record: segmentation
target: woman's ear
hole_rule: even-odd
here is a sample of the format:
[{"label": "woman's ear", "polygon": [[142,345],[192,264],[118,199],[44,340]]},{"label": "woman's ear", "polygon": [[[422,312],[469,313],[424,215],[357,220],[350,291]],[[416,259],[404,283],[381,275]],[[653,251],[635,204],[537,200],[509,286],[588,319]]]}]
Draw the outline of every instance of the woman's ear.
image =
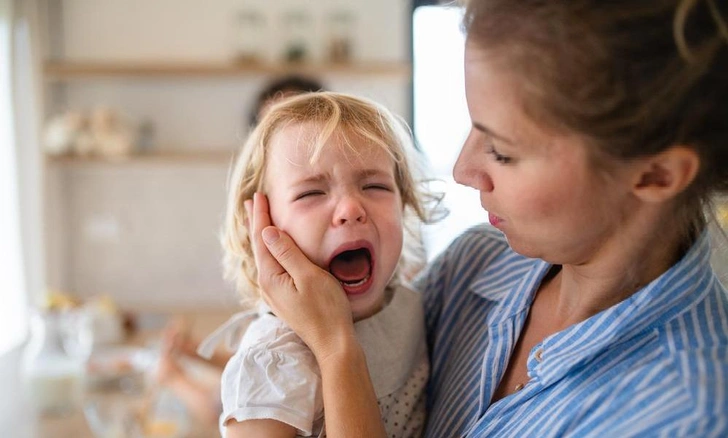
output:
[{"label": "woman's ear", "polygon": [[700,157],[694,149],[682,146],[674,146],[658,154],[640,160],[634,182],[633,193],[639,198],[648,202],[662,202],[674,198],[685,190],[694,181],[700,166]]}]

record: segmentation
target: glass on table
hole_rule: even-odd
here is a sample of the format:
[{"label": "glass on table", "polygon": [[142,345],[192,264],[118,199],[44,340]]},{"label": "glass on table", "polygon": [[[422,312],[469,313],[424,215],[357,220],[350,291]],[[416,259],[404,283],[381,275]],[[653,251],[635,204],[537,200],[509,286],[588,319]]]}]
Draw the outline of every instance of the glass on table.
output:
[{"label": "glass on table", "polygon": [[37,311],[31,315],[31,339],[25,351],[24,364],[24,384],[30,402],[33,408],[41,414],[66,414],[79,406],[82,391],[81,382],[83,366],[81,361],[68,355],[63,346],[62,332],[63,328],[63,315],[57,311]]}]

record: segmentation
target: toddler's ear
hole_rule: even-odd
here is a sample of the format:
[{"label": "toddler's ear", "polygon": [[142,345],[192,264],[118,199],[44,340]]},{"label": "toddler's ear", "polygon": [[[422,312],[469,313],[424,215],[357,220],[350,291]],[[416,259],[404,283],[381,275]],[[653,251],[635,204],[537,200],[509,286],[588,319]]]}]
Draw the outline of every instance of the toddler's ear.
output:
[{"label": "toddler's ear", "polygon": [[639,198],[648,202],[664,202],[677,196],[681,193],[694,181],[700,166],[700,157],[694,149],[683,146],[674,146],[658,154],[642,159],[635,175],[633,187],[633,193]]}]

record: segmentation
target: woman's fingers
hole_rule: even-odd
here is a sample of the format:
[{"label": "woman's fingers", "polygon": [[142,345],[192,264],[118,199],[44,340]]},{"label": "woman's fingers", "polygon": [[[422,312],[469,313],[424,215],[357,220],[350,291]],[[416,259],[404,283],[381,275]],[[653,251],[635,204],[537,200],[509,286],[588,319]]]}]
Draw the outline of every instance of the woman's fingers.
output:
[{"label": "woman's fingers", "polygon": [[278,278],[282,276],[287,276],[286,271],[271,254],[262,240],[262,230],[271,225],[267,198],[262,193],[255,193],[252,202],[249,200],[245,201],[245,206],[249,220],[251,244],[256,262],[258,273],[258,281],[261,287],[265,289],[261,281],[271,278]]},{"label": "woman's fingers", "polygon": [[[246,201],[244,205],[249,218],[249,229],[258,272],[258,281],[262,296],[271,307],[276,315],[285,321],[311,348],[316,356],[318,351],[325,353],[332,337],[348,334],[353,331],[351,312],[346,296],[339,283],[332,275],[309,260],[288,234],[272,225],[266,196],[256,193],[252,201]],[[336,326],[340,330],[331,330]]]},{"label": "woman's fingers", "polygon": [[304,287],[308,279],[314,276],[326,275],[325,271],[314,264],[307,258],[289,236],[284,232],[272,226],[262,229],[262,238],[269,253],[276,261],[292,278],[297,289]]},{"label": "woman's fingers", "polygon": [[310,261],[287,234],[271,225],[268,202],[264,194],[255,193],[252,205],[252,237],[253,249],[257,265],[261,287],[266,290],[265,284],[271,281],[276,286],[285,286],[289,284],[294,288],[289,292],[297,292],[303,282],[312,276],[327,275],[321,269]]},{"label": "woman's fingers", "polygon": [[[272,282],[269,288],[263,288],[263,294],[274,313],[285,321],[310,348],[317,360],[324,360],[337,352],[345,343],[340,339],[351,339],[354,335],[351,310],[346,296],[337,280],[330,274],[311,262],[286,233],[273,227],[268,227],[263,230],[263,239],[270,253],[289,274],[285,278],[267,279]],[[280,293],[281,289],[291,293]],[[288,283],[284,286],[274,286]]]}]

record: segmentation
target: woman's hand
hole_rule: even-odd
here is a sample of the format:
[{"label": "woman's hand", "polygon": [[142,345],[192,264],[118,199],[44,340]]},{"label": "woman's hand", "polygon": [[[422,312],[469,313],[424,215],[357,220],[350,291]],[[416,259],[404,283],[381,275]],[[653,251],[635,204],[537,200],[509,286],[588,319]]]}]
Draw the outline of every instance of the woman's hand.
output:
[{"label": "woman's hand", "polygon": [[301,338],[310,348],[320,363],[333,354],[340,353],[355,339],[350,305],[340,284],[331,274],[312,263],[301,251],[287,234],[271,225],[267,199],[264,194],[256,193],[253,200],[245,200],[245,207],[250,219],[249,225],[252,245],[258,269],[258,282],[265,300],[277,316],[284,320]]}]

